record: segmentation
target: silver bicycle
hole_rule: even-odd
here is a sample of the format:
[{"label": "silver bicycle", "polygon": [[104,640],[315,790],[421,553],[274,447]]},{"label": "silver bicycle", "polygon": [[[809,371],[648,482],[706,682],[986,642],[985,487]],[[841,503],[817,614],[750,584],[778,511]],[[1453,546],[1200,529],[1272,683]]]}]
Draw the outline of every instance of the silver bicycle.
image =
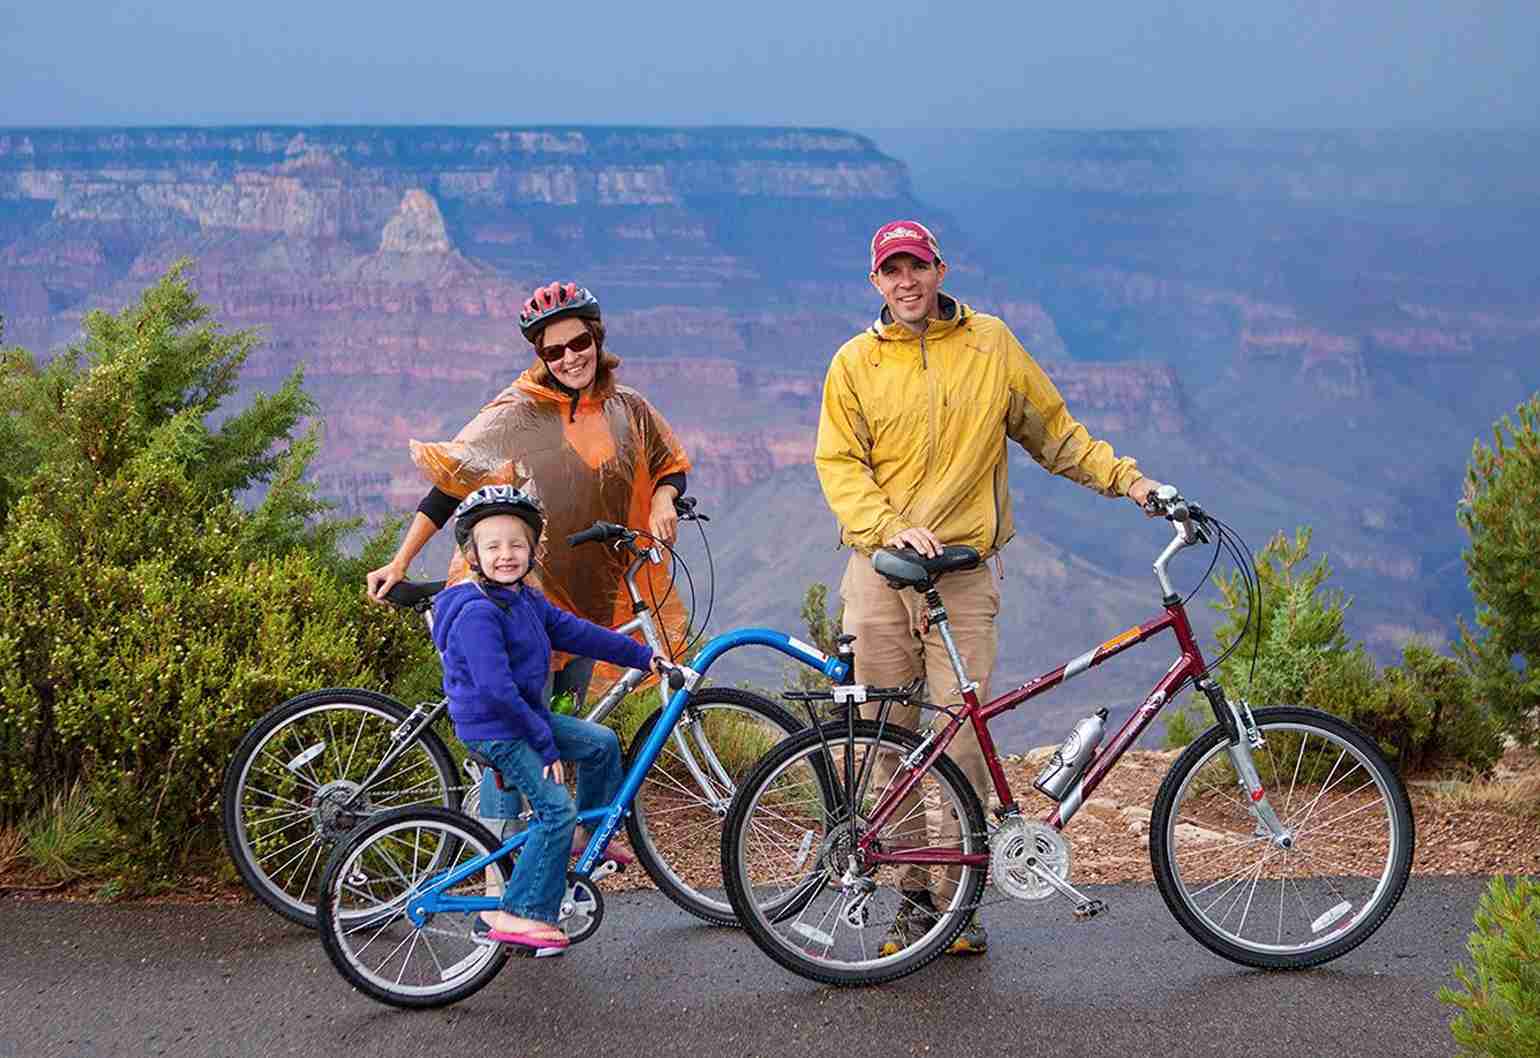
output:
[{"label": "silver bicycle", "polygon": [[[358,688],[331,688],[299,695],[270,710],[243,738],[224,772],[222,818],[226,846],[243,880],[266,905],[296,923],[315,929],[322,871],[333,846],[359,823],[382,811],[411,805],[442,806],[477,815],[480,768],[467,757],[459,768],[440,730],[447,726],[447,698],[409,707],[385,694]],[[802,726],[791,713],[766,697],[734,688],[709,687],[698,690],[634,800],[626,828],[637,858],[658,889],[686,911],[715,925],[737,924],[722,887],[718,850],[722,823],[739,782],[762,754]],[[655,653],[669,654],[652,609],[639,592],[635,577],[645,567],[663,562],[658,548],[637,531],[601,522],[569,538],[569,544],[602,543],[624,551],[631,560],[623,579],[636,616],[614,630],[641,636]],[[432,631],[431,601],[446,582],[398,583],[386,597],[392,604],[419,612]],[[647,672],[629,669],[584,716],[601,723],[649,677]],[[639,727],[624,765],[628,768],[663,713],[660,706]],[[696,520],[692,501],[681,501],[681,519]]]}]

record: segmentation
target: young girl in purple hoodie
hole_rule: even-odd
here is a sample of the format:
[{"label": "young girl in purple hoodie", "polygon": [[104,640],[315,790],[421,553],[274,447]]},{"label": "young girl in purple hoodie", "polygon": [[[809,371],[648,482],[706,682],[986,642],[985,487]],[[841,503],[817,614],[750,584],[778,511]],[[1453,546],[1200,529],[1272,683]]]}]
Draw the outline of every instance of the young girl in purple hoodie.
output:
[{"label": "young girl in purple hoodie", "polygon": [[[578,812],[605,807],[614,799],[622,782],[619,739],[607,727],[551,712],[542,700],[553,648],[630,668],[647,669],[657,660],[646,646],[554,607],[538,590],[521,583],[529,570],[544,525],[543,511],[531,494],[501,484],[475,490],[457,507],[455,533],[474,577],[441,593],[434,604],[434,640],[443,659],[444,688],[456,734],[469,749],[491,760],[504,780],[525,796],[535,816],[496,911],[483,914],[491,939],[538,950],[561,949],[569,943],[556,924]],[[578,769],[576,806],[564,783],[561,760],[576,762]]]}]

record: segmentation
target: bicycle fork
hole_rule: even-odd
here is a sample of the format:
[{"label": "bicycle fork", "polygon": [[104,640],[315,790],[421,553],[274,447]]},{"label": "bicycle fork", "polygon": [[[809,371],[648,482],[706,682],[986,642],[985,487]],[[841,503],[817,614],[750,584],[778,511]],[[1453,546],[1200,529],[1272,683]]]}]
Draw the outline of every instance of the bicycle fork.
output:
[{"label": "bicycle fork", "polygon": [[1251,814],[1257,823],[1256,838],[1268,838],[1278,849],[1290,849],[1294,843],[1294,834],[1278,817],[1267,796],[1267,792],[1254,763],[1253,752],[1266,744],[1256,725],[1248,703],[1241,699],[1238,705],[1229,701],[1218,684],[1210,678],[1197,681],[1197,686],[1208,698],[1218,721],[1226,730],[1229,736],[1226,751]]}]

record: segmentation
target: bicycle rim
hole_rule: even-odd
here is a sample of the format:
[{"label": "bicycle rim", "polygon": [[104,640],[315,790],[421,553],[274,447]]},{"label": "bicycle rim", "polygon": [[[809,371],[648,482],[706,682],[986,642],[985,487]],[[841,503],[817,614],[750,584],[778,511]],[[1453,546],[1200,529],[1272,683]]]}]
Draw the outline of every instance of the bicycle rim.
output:
[{"label": "bicycle rim", "polygon": [[1308,709],[1271,709],[1255,713],[1265,744],[1252,755],[1268,799],[1290,837],[1284,848],[1254,815],[1250,799],[1238,784],[1222,731],[1210,731],[1178,758],[1158,797],[1151,824],[1151,851],[1157,882],[1173,913],[1195,938],[1217,953],[1240,963],[1265,968],[1303,968],[1333,959],[1361,943],[1379,927],[1398,901],[1410,872],[1414,833],[1409,804],[1399,779],[1369,741],[1340,720]]},{"label": "bicycle rim", "polygon": [[226,780],[224,812],[227,847],[248,886],[268,905],[292,920],[314,928],[322,870],[332,846],[360,822],[375,813],[409,805],[450,805],[456,778],[452,762],[436,735],[424,731],[367,790],[361,785],[387,752],[406,709],[392,700],[366,692],[342,690],[304,696],[285,714],[281,706],[268,722],[257,725],[238,749]]},{"label": "bicycle rim", "polygon": [[[474,935],[477,912],[434,912],[415,923],[407,914],[408,905],[438,878],[498,847],[486,830],[463,816],[445,810],[406,808],[381,817],[355,833],[333,853],[325,873],[325,899],[319,915],[323,944],[334,965],[351,984],[380,1002],[403,1007],[432,1007],[454,1002],[477,991],[499,971],[509,955],[507,947]],[[478,870],[446,894],[462,896],[485,896],[486,874]],[[498,860],[493,866],[499,885],[507,883],[506,860]]]},{"label": "bicycle rim", "polygon": [[[736,925],[737,919],[722,887],[720,846],[723,821],[734,792],[761,757],[799,727],[792,715],[770,700],[748,692],[724,688],[709,688],[699,693],[644,778],[631,807],[627,831],[640,862],[661,891],[684,910],[716,925]],[[646,720],[633,740],[628,768],[661,717],[661,709]]]},{"label": "bicycle rim", "polygon": [[[747,781],[728,819],[722,865],[732,905],[758,945],[781,965],[809,979],[838,985],[876,984],[909,974],[937,957],[962,930],[976,906],[985,879],[985,868],[867,864],[853,848],[855,833],[866,833],[864,820],[895,780],[891,774],[897,761],[920,744],[916,736],[888,725],[879,738],[877,724],[858,722],[853,745],[842,722],[825,726],[822,741],[817,730],[801,732],[764,760]],[[943,756],[874,837],[883,849],[922,848],[979,854],[987,850],[980,802],[955,764]],[[934,910],[923,905],[927,892]]]}]

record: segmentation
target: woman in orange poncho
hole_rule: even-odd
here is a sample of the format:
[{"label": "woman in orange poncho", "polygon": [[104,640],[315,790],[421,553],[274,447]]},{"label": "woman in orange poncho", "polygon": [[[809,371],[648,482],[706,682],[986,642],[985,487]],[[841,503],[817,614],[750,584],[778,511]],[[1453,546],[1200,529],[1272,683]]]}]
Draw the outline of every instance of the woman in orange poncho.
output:
[{"label": "woman in orange poncho", "polygon": [[[520,330],[534,346],[538,359],[449,442],[411,444],[412,458],[432,484],[391,563],[367,574],[368,594],[377,601],[405,575],[409,563],[452,514],[460,499],[483,484],[514,484],[538,494],[547,514],[547,547],[532,578],[555,604],[600,625],[613,626],[631,618],[631,606],[622,581],[628,558],[607,547],[567,548],[565,538],[600,519],[647,530],[660,539],[672,541],[678,523],[673,500],[684,492],[689,461],[666,420],[641,394],[615,381],[619,359],[604,350],[605,333],[596,297],[571,283],[552,283],[535,291],[520,313]],[[569,689],[580,703],[593,663],[557,656],[556,693]],[[663,600],[668,577],[666,567],[648,566],[641,575],[643,596]],[[683,624],[682,607],[673,595],[660,615],[677,648]],[[458,551],[449,571],[452,583],[467,575]]]}]

